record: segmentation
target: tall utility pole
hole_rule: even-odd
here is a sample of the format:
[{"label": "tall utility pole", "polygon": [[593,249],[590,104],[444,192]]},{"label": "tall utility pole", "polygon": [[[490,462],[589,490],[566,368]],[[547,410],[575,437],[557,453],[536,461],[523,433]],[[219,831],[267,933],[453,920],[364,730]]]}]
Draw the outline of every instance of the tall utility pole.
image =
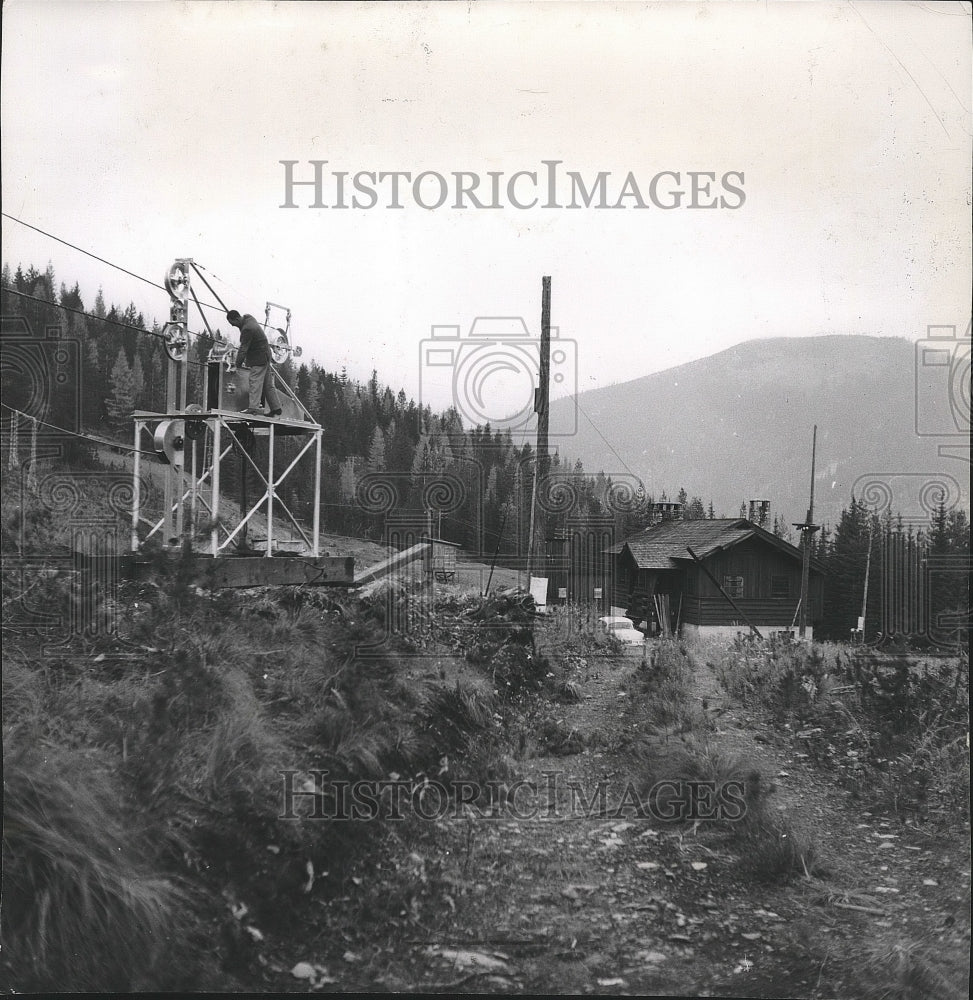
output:
[{"label": "tall utility pole", "polygon": [[813,524],[816,442],[816,425],[814,425],[812,443],[812,456],[809,506],[804,524],[793,524],[801,532],[802,550],[802,564],[801,591],[799,607],[799,638],[805,638],[808,618],[809,588],[809,577],[811,554],[811,548],[814,532],[820,530],[820,526]]},{"label": "tall utility pole", "polygon": [[550,466],[548,450],[549,420],[550,334],[551,277],[546,275],[542,279],[542,300],[541,333],[539,361],[539,383],[535,392],[534,409],[538,416],[536,449],[527,559],[528,587],[535,560],[534,556],[538,538],[540,539],[541,565],[544,566],[544,543],[546,539],[546,519],[542,511],[537,511],[537,499],[538,489],[546,489]]}]

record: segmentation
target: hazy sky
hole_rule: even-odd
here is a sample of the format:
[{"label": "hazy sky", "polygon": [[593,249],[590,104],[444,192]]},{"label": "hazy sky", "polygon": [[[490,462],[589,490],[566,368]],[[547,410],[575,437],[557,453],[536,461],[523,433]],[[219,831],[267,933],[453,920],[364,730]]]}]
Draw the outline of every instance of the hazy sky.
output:
[{"label": "hazy sky", "polygon": [[[364,379],[375,366],[382,380],[415,395],[436,375],[433,404],[449,403],[443,369],[424,368],[422,344],[433,325],[459,325],[464,337],[476,315],[521,315],[537,334],[542,275],[553,276],[552,322],[577,345],[577,384],[583,389],[635,378],[754,338],[839,333],[924,337],[926,324],[968,322],[970,277],[971,44],[969,3],[825,2],[360,4],[108,2],[8,2],[3,6],[2,93],[3,210],[158,282],[176,257],[192,257],[220,278],[213,286],[228,305],[262,316],[267,299],[291,307],[295,339],[311,357]],[[134,302],[150,317],[167,318],[167,295],[4,219],[3,261],[54,267],[59,281],[80,281],[89,306],[100,284],[109,302]],[[345,200],[350,204],[356,172],[430,172],[417,192],[403,179],[397,208],[390,208],[390,182],[376,183],[375,207],[313,208],[311,187],[293,189],[294,208],[285,208],[285,160],[296,160],[295,179],[311,180],[313,159],[324,160],[324,202],[334,206],[336,172],[347,172]],[[501,208],[454,207],[457,170],[477,175],[479,199],[489,205],[493,171]],[[605,171],[605,207],[569,207],[574,171],[589,190]],[[698,195],[692,209],[689,171],[716,175]],[[551,198],[542,161],[558,160],[559,188]],[[439,197],[439,174],[449,188],[442,208],[422,208]],[[637,190],[621,197],[630,172]]]}]

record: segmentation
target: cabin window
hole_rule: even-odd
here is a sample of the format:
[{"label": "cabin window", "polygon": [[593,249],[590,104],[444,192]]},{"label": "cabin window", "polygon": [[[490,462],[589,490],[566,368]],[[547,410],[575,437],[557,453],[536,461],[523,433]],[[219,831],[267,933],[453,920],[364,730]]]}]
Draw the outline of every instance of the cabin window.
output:
[{"label": "cabin window", "polygon": [[723,576],[723,588],[729,597],[734,598],[742,598],[744,594],[744,578],[741,576]]},{"label": "cabin window", "polygon": [[771,598],[788,598],[790,595],[790,583],[788,575],[773,575],[771,578]]}]

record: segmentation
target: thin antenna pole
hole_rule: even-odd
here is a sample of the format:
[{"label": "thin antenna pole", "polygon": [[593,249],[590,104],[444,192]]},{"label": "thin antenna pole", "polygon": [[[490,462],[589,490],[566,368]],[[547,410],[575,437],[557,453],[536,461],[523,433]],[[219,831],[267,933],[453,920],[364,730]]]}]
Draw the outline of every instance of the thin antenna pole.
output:
[{"label": "thin antenna pole", "polygon": [[795,525],[802,530],[802,562],[801,591],[799,607],[799,637],[805,639],[808,619],[809,579],[811,552],[811,545],[813,534],[818,528],[813,522],[814,488],[816,449],[816,426],[814,424],[812,442],[812,453],[810,495],[809,505],[804,525]]},{"label": "thin antenna pole", "polygon": [[869,541],[867,553],[863,592],[863,597],[860,621],[861,640],[863,644],[865,640],[865,628],[867,601],[869,580],[870,564],[872,552],[872,527],[870,521],[869,526]]},{"label": "thin antenna pole", "polygon": [[815,478],[816,444],[816,432],[817,428],[815,424],[813,428],[812,445],[812,458],[811,469],[810,492],[810,500],[807,519],[809,525],[813,523],[814,498]]},{"label": "thin antenna pole", "polygon": [[490,587],[502,540],[503,534],[508,512],[505,510],[499,529],[495,551],[491,563],[489,575],[486,587],[485,594],[489,594]]}]

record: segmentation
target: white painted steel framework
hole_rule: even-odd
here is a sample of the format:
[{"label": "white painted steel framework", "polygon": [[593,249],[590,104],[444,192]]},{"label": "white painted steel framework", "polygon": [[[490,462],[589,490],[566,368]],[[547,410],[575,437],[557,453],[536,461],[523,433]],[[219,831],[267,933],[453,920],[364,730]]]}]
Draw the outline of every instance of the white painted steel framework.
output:
[{"label": "white painted steel framework", "polygon": [[[278,372],[273,376],[284,401],[284,415],[273,418],[226,408],[224,397],[226,379],[234,373],[232,347],[218,332],[214,335],[191,286],[191,271],[199,271],[192,258],[178,258],[166,274],[165,284],[171,298],[170,320],[165,329],[164,346],[168,356],[165,413],[135,411],[131,549],[136,553],[144,540],[160,533],[165,545],[177,544],[194,535],[198,506],[206,508],[210,519],[208,551],[215,558],[239,537],[245,538],[247,524],[262,511],[267,525],[266,557],[274,556],[276,516],[280,515],[294,527],[313,558],[319,556],[322,429]],[[221,464],[236,446],[264,488],[255,503],[242,503],[236,526],[227,526],[221,503]],[[187,397],[189,340],[187,305],[192,297],[214,342],[207,363],[209,377],[204,384],[204,405],[190,405]],[[313,521],[310,537],[278,494],[283,484],[313,445],[315,455]],[[156,523],[142,516],[143,498],[141,494],[142,446],[147,431],[165,467],[163,515]],[[307,435],[307,440],[282,472],[275,467],[278,436],[294,437]],[[301,355],[300,349],[289,344],[290,313],[287,309],[287,330],[279,330],[271,346],[276,361]],[[268,438],[268,459],[265,471],[255,460],[243,435]],[[191,444],[187,486],[185,462],[187,438]],[[148,532],[140,539],[140,526],[147,525]],[[197,459],[200,444],[203,457],[199,469]],[[267,303],[267,320],[272,306],[285,307]]]},{"label": "white painted steel framework", "polygon": [[[173,515],[189,499],[207,509],[211,523],[208,551],[216,557],[233,542],[252,518],[262,511],[267,521],[267,557],[273,556],[275,516],[280,512],[297,531],[312,556],[319,556],[319,547],[322,427],[302,421],[247,415],[245,419],[238,411],[215,410],[191,415],[190,420],[203,425],[206,433],[199,438],[204,454],[212,456],[208,462],[204,461],[201,473],[195,466],[195,454],[188,488],[170,500],[168,490],[165,501],[173,506],[155,523],[142,518],[140,489],[141,447],[144,433],[164,420],[187,420],[185,412],[159,413],[135,412],[135,451],[133,492],[132,551],[138,551],[141,542],[164,530]],[[238,433],[248,426],[256,435],[268,437],[268,461],[266,469],[261,468],[246,448],[239,448],[264,489],[262,494],[240,514],[235,526],[228,527],[221,516],[220,471],[222,462],[239,442]],[[309,537],[278,493],[286,479],[313,446],[315,467],[312,529]],[[294,436],[294,428],[307,433],[307,439],[296,455],[281,472],[275,466],[275,446],[282,427],[291,429],[287,436]],[[144,538],[140,540],[139,525],[144,522],[150,527]],[[166,465],[167,479],[178,467]]]}]

